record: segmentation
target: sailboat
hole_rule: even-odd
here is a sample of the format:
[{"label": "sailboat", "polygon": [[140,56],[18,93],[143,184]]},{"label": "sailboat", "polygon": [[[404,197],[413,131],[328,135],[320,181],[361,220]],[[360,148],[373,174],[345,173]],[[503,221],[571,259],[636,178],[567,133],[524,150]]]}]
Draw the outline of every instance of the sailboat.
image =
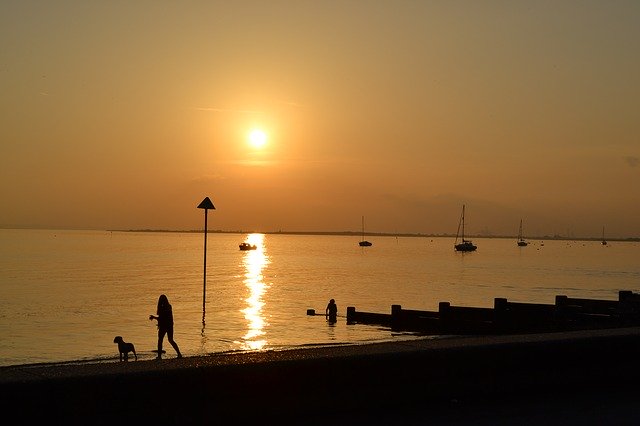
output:
[{"label": "sailboat", "polygon": [[[476,250],[477,246],[474,245],[471,240],[466,240],[464,237],[464,224],[465,206],[463,205],[461,217],[459,223],[458,230],[456,235],[456,239],[454,243],[454,247],[456,251],[467,252]],[[459,234],[461,237],[461,242],[458,244],[458,240]],[[462,231],[460,235],[460,230]]]},{"label": "sailboat", "polygon": [[603,226],[602,233],[602,239],[601,244],[603,245],[607,245],[607,242],[604,237],[604,228]]},{"label": "sailboat", "polygon": [[362,216],[362,239],[359,243],[359,246],[370,246],[373,244],[365,239],[364,236],[365,236],[364,229],[364,216]]},{"label": "sailboat", "polygon": [[523,239],[522,222],[522,218],[520,221],[519,233],[518,236],[517,245],[523,247],[523,246],[527,246],[529,244]]}]

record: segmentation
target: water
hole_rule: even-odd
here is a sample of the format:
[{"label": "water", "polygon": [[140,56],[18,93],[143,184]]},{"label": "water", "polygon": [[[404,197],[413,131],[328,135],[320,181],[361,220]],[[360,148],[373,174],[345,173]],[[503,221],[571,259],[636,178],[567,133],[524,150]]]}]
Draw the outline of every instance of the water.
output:
[{"label": "water", "polygon": [[[119,358],[113,339],[116,334],[135,344],[140,359],[152,358],[156,343],[156,325],[147,317],[154,313],[159,294],[166,294],[173,306],[175,321],[175,339],[185,357],[216,352],[263,350],[310,345],[359,343],[414,338],[411,334],[394,333],[383,327],[345,324],[344,318],[330,326],[322,316],[306,316],[307,308],[322,314],[329,299],[335,298],[341,316],[349,305],[360,311],[389,313],[393,303],[408,309],[437,310],[440,301],[462,306],[492,307],[495,297],[504,297],[512,301],[553,304],[556,295],[616,300],[618,290],[640,291],[640,243],[614,241],[603,247],[599,242],[533,241],[528,247],[518,248],[514,239],[475,239],[479,251],[465,254],[454,252],[452,238],[369,237],[373,247],[358,247],[359,237],[329,236],[209,234],[208,244],[205,316],[203,325],[203,234],[191,233],[141,233],[92,231],[0,230],[0,365],[76,361],[115,361]],[[244,240],[259,245],[256,251],[239,251],[238,244]],[[166,340],[167,357],[176,356]]]}]

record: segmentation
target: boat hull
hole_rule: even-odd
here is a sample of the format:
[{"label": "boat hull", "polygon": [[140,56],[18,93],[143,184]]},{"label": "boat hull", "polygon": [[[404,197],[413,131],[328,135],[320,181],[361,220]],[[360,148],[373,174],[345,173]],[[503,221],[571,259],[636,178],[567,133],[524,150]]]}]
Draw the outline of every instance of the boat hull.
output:
[{"label": "boat hull", "polygon": [[475,251],[478,247],[476,246],[469,241],[465,241],[465,242],[458,244],[457,243],[454,247],[456,251],[467,252]]}]

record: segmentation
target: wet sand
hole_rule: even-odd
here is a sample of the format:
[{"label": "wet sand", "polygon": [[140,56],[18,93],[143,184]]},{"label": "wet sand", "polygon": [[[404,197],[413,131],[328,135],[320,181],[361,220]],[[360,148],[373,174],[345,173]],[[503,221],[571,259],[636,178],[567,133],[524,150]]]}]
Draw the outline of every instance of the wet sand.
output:
[{"label": "wet sand", "polygon": [[640,371],[637,366],[640,353],[640,328],[617,329],[510,336],[450,337],[387,343],[203,356],[175,359],[171,352],[163,360],[76,364],[0,367],[0,395],[4,418],[14,419],[7,424],[32,424],[42,422],[58,424],[245,424],[249,423],[314,425],[319,424],[452,424],[456,425],[543,424],[640,424]]}]

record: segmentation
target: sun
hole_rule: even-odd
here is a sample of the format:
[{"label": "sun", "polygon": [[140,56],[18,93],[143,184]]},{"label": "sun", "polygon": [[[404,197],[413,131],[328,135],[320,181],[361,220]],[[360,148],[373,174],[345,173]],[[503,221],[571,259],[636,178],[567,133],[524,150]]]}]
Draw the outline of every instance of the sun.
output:
[{"label": "sun", "polygon": [[251,146],[255,148],[261,148],[266,145],[267,141],[267,134],[263,130],[259,129],[253,129],[248,136],[248,141]]}]

